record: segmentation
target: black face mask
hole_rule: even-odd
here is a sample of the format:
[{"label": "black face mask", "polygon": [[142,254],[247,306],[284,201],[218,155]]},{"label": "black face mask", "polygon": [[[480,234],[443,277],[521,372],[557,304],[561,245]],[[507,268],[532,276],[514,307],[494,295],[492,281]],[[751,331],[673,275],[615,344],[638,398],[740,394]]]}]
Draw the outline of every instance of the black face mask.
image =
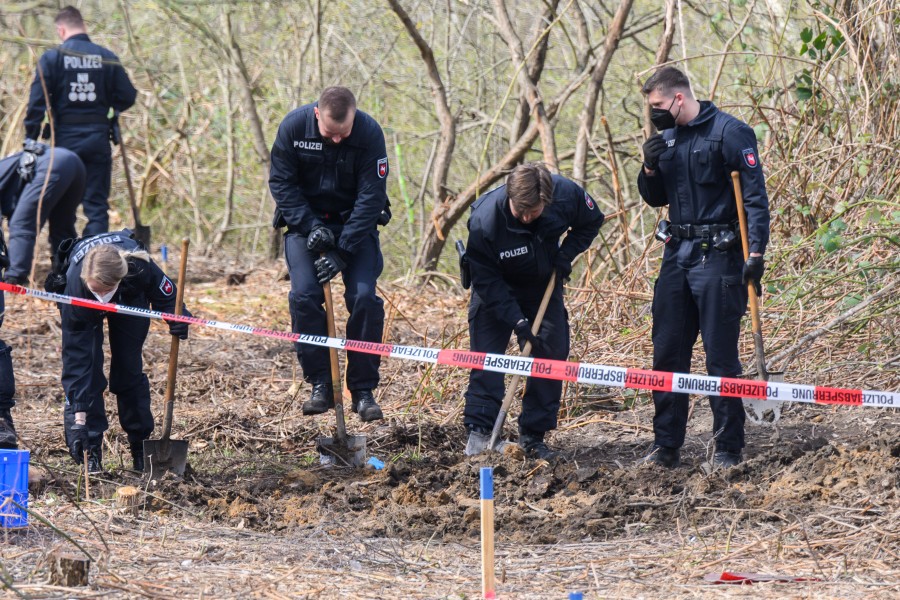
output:
[{"label": "black face mask", "polygon": [[676,124],[676,117],[671,114],[670,110],[675,101],[674,97],[669,107],[665,109],[652,107],[650,113],[650,121],[658,131],[675,128]]}]

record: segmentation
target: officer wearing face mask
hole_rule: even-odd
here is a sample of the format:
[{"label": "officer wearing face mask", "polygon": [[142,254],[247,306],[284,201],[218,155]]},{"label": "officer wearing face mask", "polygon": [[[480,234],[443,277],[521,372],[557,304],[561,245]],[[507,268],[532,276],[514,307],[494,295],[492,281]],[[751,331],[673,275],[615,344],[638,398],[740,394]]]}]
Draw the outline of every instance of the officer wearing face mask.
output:
[{"label": "officer wearing face mask", "polygon": [[[150,319],[60,303],[62,330],[62,382],[66,395],[64,418],[66,442],[75,461],[82,464],[84,450],[88,451],[88,468],[90,472],[102,471],[102,437],[108,426],[103,396],[108,382],[110,392],[116,395],[120,424],[127,435],[135,471],[143,471],[143,441],[149,438],[155,426],[150,407],[150,383],[143,371],[142,348],[150,327]],[[48,289],[71,296],[170,313],[175,313],[176,286],[154,262],[140,244],[134,240],[128,230],[92,236],[61,248],[61,266],[66,269],[63,288]],[[107,323],[110,355],[109,382],[103,374],[103,322]],[[188,334],[188,323],[168,322],[169,333],[184,340]],[[184,308],[183,314],[191,316]]]},{"label": "officer wearing face mask", "polygon": [[[563,285],[571,273],[573,260],[590,246],[604,221],[604,215],[589,194],[574,182],[558,175],[553,175],[540,163],[528,163],[515,167],[504,185],[483,195],[473,203],[471,216],[468,222],[469,236],[465,255],[471,272],[472,296],[468,314],[471,350],[503,355],[514,332],[521,350],[528,341],[532,346],[532,357],[565,360],[569,351],[569,325],[563,297]],[[556,428],[562,388],[562,381],[531,377],[527,383],[519,419],[519,445],[529,457],[550,459],[559,455],[545,443],[545,434]],[[465,454],[476,455],[485,451],[504,396],[504,374],[472,369],[465,397],[464,423],[469,432]],[[531,328],[550,278],[555,271],[557,277],[546,312],[537,335],[532,334]]]},{"label": "officer wearing face mask", "polygon": [[[377,226],[387,224],[390,214],[386,186],[388,161],[383,130],[372,117],[356,108],[356,101],[351,91],[343,87],[329,87],[321,93],[318,102],[300,107],[289,113],[281,123],[271,153],[270,189],[277,206],[273,226],[287,229],[284,239],[285,257],[291,283],[289,303],[293,332],[324,336],[327,332],[323,284],[341,273],[345,287],[345,300],[349,315],[345,330],[349,339],[381,343],[383,334],[384,318],[383,300],[376,295],[376,282],[384,267]],[[383,414],[372,391],[379,384],[379,355],[350,352],[347,356],[346,381],[352,397],[352,410],[364,421],[382,420]],[[297,344],[297,352],[305,380],[313,386],[310,399],[301,406],[304,415],[322,414],[333,407],[328,348]]]},{"label": "officer wearing face mask", "polygon": [[[653,370],[690,373],[692,350],[699,332],[703,340],[708,375],[734,377],[742,373],[738,350],[739,325],[748,303],[747,283],[753,282],[759,292],[764,269],[764,254],[769,238],[769,211],[767,194],[754,131],[747,124],[719,110],[712,102],[695,100],[688,78],[675,67],[662,67],[646,81],[642,89],[651,108],[651,120],[660,133],[650,137],[643,146],[643,166],[638,178],[639,192],[646,203],[654,207],[668,206],[671,223],[661,239],[668,239],[654,292],[652,337],[654,349]],[[671,469],[680,465],[680,449],[684,442],[688,411],[688,394],[654,391],[654,447],[645,460]],[[715,441],[714,466],[732,467],[743,458],[745,415],[741,399],[710,395]],[[750,259],[743,259],[735,198],[730,173],[738,170],[748,219]]]}]

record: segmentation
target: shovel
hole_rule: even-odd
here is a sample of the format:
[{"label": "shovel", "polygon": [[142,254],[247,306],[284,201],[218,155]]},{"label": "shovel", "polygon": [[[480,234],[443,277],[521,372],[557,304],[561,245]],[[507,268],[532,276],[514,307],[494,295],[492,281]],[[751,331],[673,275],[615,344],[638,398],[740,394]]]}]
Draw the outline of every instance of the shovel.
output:
[{"label": "shovel", "polygon": [[143,245],[145,249],[150,250],[151,238],[151,234],[150,227],[142,224],[140,218],[140,214],[137,205],[128,163],[124,140],[122,139],[117,119],[114,122],[114,135],[119,141],[119,146],[122,159],[132,213],[134,220],[134,239]]},{"label": "shovel", "polygon": [[[163,432],[160,440],[145,440],[143,444],[144,464],[144,472],[150,474],[150,478],[161,475],[166,472],[172,472],[180,477],[184,475],[187,460],[188,442],[184,440],[170,440],[173,416],[175,385],[179,345],[180,339],[173,335],[171,341],[165,397],[165,409],[163,423]],[[184,286],[189,241],[186,237],[182,242],[182,252],[177,286],[175,315],[182,314]]]},{"label": "shovel", "polygon": [[[517,374],[513,376],[503,399],[501,407],[494,425],[488,447],[489,450],[493,450],[496,444],[499,439],[516,391],[520,375]],[[537,335],[554,289],[556,278],[555,271],[551,276],[532,326],[532,334]],[[522,356],[530,356],[531,352],[531,343],[527,341],[522,350]]]},{"label": "shovel", "polygon": [[[757,380],[772,381],[783,381],[783,372],[769,372],[766,365],[759,307],[759,302],[753,282],[748,282],[749,307],[750,309],[755,350],[756,376]],[[753,398],[744,398],[743,402],[750,421],[755,424],[774,423],[780,419],[781,409],[781,401],[769,401]],[[743,253],[745,261],[749,258],[749,243],[747,219],[744,208],[739,172],[735,171],[731,173],[737,207]]]},{"label": "shovel", "polygon": [[[336,424],[336,429],[334,437],[323,437],[317,439],[317,449],[325,460],[333,459],[353,467],[361,467],[365,465],[366,445],[366,436],[362,435],[347,436],[344,414],[342,388],[337,349],[329,346],[329,352]],[[325,299],[327,327],[327,335],[331,338],[336,338],[336,332],[332,294],[330,281],[323,283]]]}]

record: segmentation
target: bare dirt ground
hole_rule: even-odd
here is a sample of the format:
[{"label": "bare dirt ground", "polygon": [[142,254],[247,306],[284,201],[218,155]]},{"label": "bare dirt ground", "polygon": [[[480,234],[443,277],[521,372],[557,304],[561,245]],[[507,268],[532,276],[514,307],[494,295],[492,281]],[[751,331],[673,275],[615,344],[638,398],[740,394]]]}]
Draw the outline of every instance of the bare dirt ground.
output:
[{"label": "bare dirt ground", "polygon": [[[169,476],[151,482],[131,471],[125,439],[116,421],[114,398],[106,398],[112,426],[106,437],[104,475],[92,479],[90,502],[83,501],[78,474],[65,449],[62,432],[58,318],[53,305],[8,295],[3,337],[13,346],[19,399],[14,415],[20,435],[47,479],[31,491],[32,526],[22,531],[0,530],[4,597],[301,598],[471,598],[480,596],[478,468],[495,466],[497,592],[506,598],[566,598],[569,591],[583,590],[587,598],[702,597],[712,595],[837,598],[896,597],[900,592],[900,415],[892,410],[794,405],[786,408],[777,427],[749,427],[745,463],[729,471],[707,472],[711,419],[705,399],[696,399],[680,470],[632,466],[651,444],[652,408],[645,393],[567,386],[560,426],[550,440],[569,460],[553,465],[512,455],[464,458],[461,414],[465,372],[398,360],[383,361],[379,395],[387,420],[366,425],[350,414],[348,429],[368,436],[368,452],[387,463],[383,470],[322,467],[314,439],[330,433],[334,415],[304,418],[299,411],[309,387],[301,383],[292,346],[282,342],[196,327],[182,347],[173,438],[190,441],[190,467],[182,481]],[[287,330],[286,284],[275,267],[257,269],[243,281],[211,260],[194,263],[185,301],[196,316]],[[426,346],[467,347],[464,295],[458,290],[415,289],[385,282],[388,341]],[[573,356],[596,363],[647,367],[650,355],[646,317],[622,324],[590,313],[598,295],[574,289],[568,301],[575,329]],[[897,369],[863,382],[858,362],[820,363],[817,355],[798,363],[788,382],[898,388]],[[57,548],[78,553],[75,543],[94,558],[90,588],[59,588],[48,585],[48,555]],[[159,424],[168,347],[165,327],[155,324],[144,350]],[[725,571],[779,575],[803,581],[734,586],[714,585],[703,577]],[[138,514],[124,513],[113,504],[117,486],[139,486],[144,499]]]}]

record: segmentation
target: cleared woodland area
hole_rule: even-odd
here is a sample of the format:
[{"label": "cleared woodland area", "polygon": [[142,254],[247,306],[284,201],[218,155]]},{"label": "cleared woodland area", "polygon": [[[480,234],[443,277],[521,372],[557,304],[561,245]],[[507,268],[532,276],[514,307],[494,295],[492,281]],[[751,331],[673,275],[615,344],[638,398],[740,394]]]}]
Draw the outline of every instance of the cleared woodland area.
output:
[{"label": "cleared woodland area", "polygon": [[[466,301],[446,242],[463,237],[468,205],[521,160],[544,160],[585,185],[609,217],[595,245],[578,260],[566,293],[573,333],[572,360],[646,369],[651,361],[649,305],[662,247],[650,235],[662,213],[641,203],[634,184],[647,120],[638,84],[655,64],[670,62],[688,70],[698,94],[753,125],[760,142],[773,216],[762,314],[770,366],[794,383],[900,390],[898,247],[900,243],[900,9],[887,0],[598,1],[572,0],[415,3],[407,0],[270,2],[116,1],[79,2],[93,39],[117,51],[140,91],[138,104],[122,118],[142,213],[157,243],[192,237],[186,302],[198,316],[288,331],[287,292],[266,183],[269,148],[281,117],[331,83],[349,86],[388,135],[394,220],[382,233],[386,270],[380,283],[388,312],[385,342],[467,349]],[[92,485],[92,501],[85,503],[62,437],[58,313],[52,305],[8,295],[2,337],[13,346],[19,390],[15,425],[47,478],[32,495],[31,508],[46,519],[21,532],[1,531],[0,575],[8,597],[362,597],[459,598],[479,595],[477,459],[464,460],[461,416],[465,371],[385,360],[378,395],[388,418],[383,424],[348,424],[369,436],[371,453],[389,464],[383,472],[320,467],[313,440],[332,428],[328,417],[302,418],[299,406],[306,394],[290,344],[196,327],[182,351],[174,437],[190,440],[190,470],[184,480],[144,481],[125,470],[128,444],[116,425],[107,433],[107,474]],[[754,584],[752,594],[767,597],[894,597],[900,592],[900,417],[895,410],[799,405],[787,406],[778,427],[749,429],[745,464],[724,474],[703,471],[711,415],[699,396],[689,426],[685,468],[672,472],[629,467],[650,446],[652,405],[647,393],[570,385],[565,388],[560,428],[551,440],[573,459],[559,467],[507,457],[497,462],[498,591],[507,598],[551,598],[582,589],[591,597],[689,597],[748,594],[747,588],[713,587],[703,576],[724,570],[801,577],[805,582]],[[21,145],[23,114],[37,56],[52,44],[54,4],[13,0],[0,7],[0,153],[7,154]],[[47,585],[49,555],[59,548],[94,557],[91,587],[73,591]],[[165,383],[167,335],[155,324],[144,352],[156,404]],[[112,227],[130,225],[124,176],[117,158],[113,174]],[[136,515],[114,506],[115,488],[128,484],[143,490]],[[36,280],[49,268],[49,252],[42,239]],[[753,343],[747,334],[740,353],[750,367]],[[693,372],[703,372],[704,358],[698,347]]]}]

